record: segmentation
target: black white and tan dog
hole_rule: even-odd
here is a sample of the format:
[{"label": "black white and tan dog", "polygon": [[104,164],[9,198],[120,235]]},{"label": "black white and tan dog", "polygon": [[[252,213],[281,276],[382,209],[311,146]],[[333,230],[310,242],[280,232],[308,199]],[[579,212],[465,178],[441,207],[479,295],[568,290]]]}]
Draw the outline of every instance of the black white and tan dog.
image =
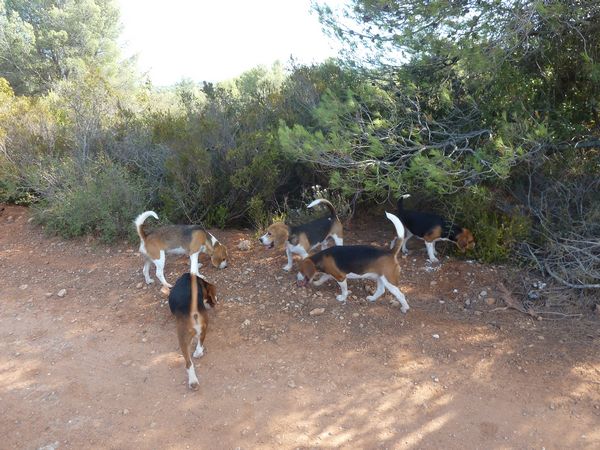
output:
[{"label": "black white and tan dog", "polygon": [[[435,243],[438,241],[450,241],[455,243],[462,252],[475,248],[475,240],[473,235],[468,229],[448,221],[441,216],[433,213],[404,209],[403,204],[404,199],[410,197],[410,194],[404,194],[398,201],[398,216],[406,228],[407,234],[402,246],[402,250],[404,254],[408,253],[406,244],[413,235],[423,240],[427,249],[428,257],[431,262],[439,262],[436,256]],[[396,245],[393,240],[391,246]]]},{"label": "black white and tan dog", "polygon": [[196,390],[199,385],[191,355],[193,345],[196,340],[196,347],[193,353],[193,357],[198,358],[204,355],[204,341],[206,334],[208,322],[207,309],[214,307],[217,301],[216,287],[195,274],[187,273],[181,276],[170,291],[168,301],[171,312],[175,315],[178,339],[181,351],[185,361],[189,388]]},{"label": "black white and tan dog", "polygon": [[208,254],[214,267],[221,269],[227,267],[227,261],[228,255],[226,247],[222,244],[211,234],[198,225],[170,225],[159,227],[148,232],[145,228],[145,220],[149,217],[153,217],[158,220],[157,214],[152,211],[146,211],[138,216],[135,220],[135,225],[141,241],[139,251],[145,258],[143,272],[147,285],[154,281],[150,276],[150,263],[153,262],[156,267],[156,274],[163,286],[167,288],[172,288],[164,276],[164,268],[167,253],[174,254],[187,254],[190,259],[190,272],[198,275],[201,265],[198,260],[200,252]]},{"label": "black white and tan dog", "polygon": [[[404,228],[400,220],[394,215],[386,212],[386,216],[395,226],[397,237],[395,244],[392,249],[364,245],[340,246],[328,248],[305,259],[300,264],[300,271],[297,276],[299,286],[305,286],[310,282],[318,286],[331,279],[336,279],[341,289],[341,294],[335,298],[342,302],[346,300],[348,294],[347,279],[358,279],[365,278],[377,281],[377,288],[374,294],[367,297],[367,300],[372,302],[376,300],[384,293],[385,289],[389,290],[400,303],[402,312],[407,313],[409,306],[405,297],[397,286],[400,278],[400,269],[397,257],[404,239]],[[318,272],[324,273],[319,280],[312,282]]]},{"label": "black white and tan dog", "polygon": [[292,254],[299,254],[303,259],[307,257],[310,251],[320,245],[322,249],[327,248],[327,239],[331,238],[336,246],[343,246],[343,228],[341,222],[337,216],[334,206],[327,200],[323,199],[317,199],[309,204],[307,208],[312,208],[319,204],[323,204],[327,207],[329,214],[326,216],[298,226],[289,226],[282,222],[277,222],[269,226],[266,233],[258,239],[265,246],[269,248],[285,246],[287,258],[287,264],[282,268],[287,271],[290,271],[292,267]]}]

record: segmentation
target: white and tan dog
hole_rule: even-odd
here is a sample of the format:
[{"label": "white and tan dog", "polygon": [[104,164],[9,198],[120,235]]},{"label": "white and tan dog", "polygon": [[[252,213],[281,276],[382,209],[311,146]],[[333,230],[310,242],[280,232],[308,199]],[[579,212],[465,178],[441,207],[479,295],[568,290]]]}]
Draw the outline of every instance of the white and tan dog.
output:
[{"label": "white and tan dog", "polygon": [[377,281],[377,288],[374,294],[366,298],[372,302],[382,296],[387,288],[401,304],[401,312],[407,313],[409,306],[404,295],[397,286],[400,278],[400,268],[397,257],[404,239],[404,228],[397,216],[386,212],[386,216],[394,225],[398,236],[392,249],[363,245],[330,247],[303,260],[300,266],[300,271],[297,276],[299,286],[305,286],[314,279],[315,275],[319,272],[323,273],[320,279],[312,284],[319,286],[331,279],[336,279],[341,289],[341,294],[335,298],[341,302],[346,301],[348,294],[347,279],[371,279]]},{"label": "white and tan dog", "polygon": [[327,248],[327,239],[331,238],[337,246],[343,246],[343,228],[333,206],[328,200],[322,199],[317,199],[309,204],[307,208],[312,208],[319,204],[325,205],[329,211],[329,215],[298,226],[289,226],[282,222],[277,222],[269,226],[266,233],[258,239],[267,248],[286,246],[287,264],[282,268],[286,271],[290,271],[292,267],[292,254],[299,254],[303,259],[308,256],[308,252],[320,245],[322,249]]},{"label": "white and tan dog", "polygon": [[151,261],[156,267],[156,274],[163,286],[169,289],[173,286],[166,281],[164,275],[164,268],[167,253],[176,254],[187,254],[190,259],[190,272],[199,275],[199,269],[201,265],[198,260],[200,253],[208,254],[214,267],[222,269],[228,266],[227,260],[228,256],[226,247],[217,240],[213,235],[197,225],[173,225],[163,226],[146,233],[144,222],[149,217],[153,217],[158,220],[157,214],[152,211],[146,211],[138,216],[135,220],[135,225],[141,241],[139,251],[145,258],[143,272],[147,285],[154,281],[150,276],[150,267]]}]

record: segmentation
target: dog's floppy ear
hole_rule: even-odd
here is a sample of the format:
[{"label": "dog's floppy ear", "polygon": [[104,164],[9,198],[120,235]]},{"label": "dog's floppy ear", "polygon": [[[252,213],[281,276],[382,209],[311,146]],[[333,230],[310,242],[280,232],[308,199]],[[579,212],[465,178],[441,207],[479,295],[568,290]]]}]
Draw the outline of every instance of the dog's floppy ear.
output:
[{"label": "dog's floppy ear", "polygon": [[300,273],[304,276],[307,281],[311,281],[312,279],[315,275],[317,271],[316,267],[313,261],[309,258],[306,258],[300,262]]},{"label": "dog's floppy ear", "polygon": [[213,284],[207,283],[207,303],[212,307],[216,306],[217,298],[217,290],[215,285]]},{"label": "dog's floppy ear", "polygon": [[461,232],[457,237],[457,244],[460,250],[464,252],[468,249],[474,248],[475,244],[474,238],[471,232],[467,228],[463,228]]},{"label": "dog's floppy ear", "polygon": [[203,300],[209,307],[214,307],[216,303],[217,299],[217,293],[216,286],[210,283],[203,278],[199,277],[200,283],[202,288]]},{"label": "dog's floppy ear", "polygon": [[282,222],[276,222],[269,227],[268,230],[273,240],[275,247],[283,247],[288,239],[289,235],[288,227]]}]

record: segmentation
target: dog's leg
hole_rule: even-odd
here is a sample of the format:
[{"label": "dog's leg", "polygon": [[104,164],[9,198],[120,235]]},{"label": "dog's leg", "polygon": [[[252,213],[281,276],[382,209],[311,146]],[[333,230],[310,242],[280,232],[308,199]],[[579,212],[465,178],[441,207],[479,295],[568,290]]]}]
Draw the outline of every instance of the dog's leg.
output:
[{"label": "dog's leg", "polygon": [[385,291],[385,286],[382,277],[378,277],[377,280],[377,288],[373,295],[367,296],[366,299],[371,302],[373,302],[377,300]]},{"label": "dog's leg", "polygon": [[197,345],[196,350],[194,353],[195,358],[196,357],[200,357],[204,355],[204,348],[203,343],[206,335],[208,322],[204,321],[201,321],[201,325],[200,334]]},{"label": "dog's leg", "polygon": [[428,242],[426,241],[425,243],[429,259],[432,262],[439,262],[435,255],[435,243],[433,242]]},{"label": "dog's leg", "polygon": [[407,243],[413,235],[407,228],[406,230],[406,236],[402,244],[401,250],[403,254],[407,255],[408,254]]},{"label": "dog's leg", "polygon": [[399,288],[389,282],[385,276],[381,276],[380,278],[383,283],[388,290],[394,295],[401,305],[401,312],[406,313],[410,308],[403,293],[399,289]]},{"label": "dog's leg", "polygon": [[313,285],[317,286],[321,286],[322,285],[329,280],[334,278],[331,275],[324,273],[319,279],[313,282]]},{"label": "dog's leg", "polygon": [[150,273],[151,261],[150,259],[146,257],[145,260],[143,270],[143,276],[144,274],[146,284],[150,284],[154,282],[154,280],[150,277]]},{"label": "dog's leg", "polygon": [[199,258],[200,251],[199,251],[192,254],[190,254],[190,273],[200,276],[199,269],[201,265],[198,260]]},{"label": "dog's leg", "polygon": [[288,260],[286,265],[283,268],[283,270],[288,271],[290,271],[293,263],[292,256],[291,248],[289,243],[286,243],[286,255]]},{"label": "dog's leg", "polygon": [[187,328],[186,324],[183,321],[178,323],[178,335],[180,347],[183,356],[186,364],[186,369],[188,376],[188,385],[192,390],[197,390],[199,386],[199,382],[195,372],[195,369],[190,354],[191,347],[194,336]]},{"label": "dog's leg", "polygon": [[172,287],[166,280],[164,276],[164,271],[165,261],[166,259],[164,250],[161,250],[159,259],[152,260],[156,267],[156,275],[163,285],[169,289]]},{"label": "dog's leg", "polygon": [[342,282],[338,281],[338,283],[341,289],[341,294],[336,296],[336,300],[340,301],[341,302],[345,302],[348,296],[347,281],[345,278]]},{"label": "dog's leg", "polygon": [[206,326],[202,326],[202,324],[200,324],[200,333],[198,337],[197,344],[196,348],[193,354],[194,359],[195,358],[199,358],[203,356],[204,354],[204,350],[203,343],[206,332]]},{"label": "dog's leg", "polygon": [[338,237],[337,234],[334,234],[331,236],[334,241],[336,246],[342,246],[343,244],[343,238]]},{"label": "dog's leg", "polygon": [[321,242],[320,247],[321,245],[321,250],[326,250],[324,249],[328,248],[327,237],[325,240]]}]

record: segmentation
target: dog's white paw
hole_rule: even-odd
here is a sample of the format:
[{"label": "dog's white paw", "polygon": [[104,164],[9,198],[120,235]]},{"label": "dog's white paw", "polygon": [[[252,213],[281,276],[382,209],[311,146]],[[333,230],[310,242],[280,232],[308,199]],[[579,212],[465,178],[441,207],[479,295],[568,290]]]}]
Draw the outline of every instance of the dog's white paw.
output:
[{"label": "dog's white paw", "polygon": [[377,300],[377,297],[373,296],[375,295],[371,295],[366,297],[366,300],[370,302],[373,302]]},{"label": "dog's white paw", "polygon": [[401,251],[403,255],[408,255],[409,253],[408,249],[402,249]]},{"label": "dog's white paw", "polygon": [[439,263],[439,259],[434,257],[435,258],[431,258],[427,260],[431,263]]},{"label": "dog's white paw", "polygon": [[204,347],[196,347],[195,352],[194,350],[193,357],[195,358],[199,358],[203,356],[204,354]]},{"label": "dog's white paw", "polygon": [[189,387],[190,389],[195,391],[199,389],[199,382],[197,378],[194,380],[189,380]]},{"label": "dog's white paw", "polygon": [[290,265],[285,265],[283,268],[283,270],[289,272],[291,270],[292,266]]},{"label": "dog's white paw", "polygon": [[344,296],[340,294],[336,296],[336,300],[340,302],[346,302],[347,296]]},{"label": "dog's white paw", "polygon": [[154,283],[154,279],[149,279],[151,278],[145,280],[146,284],[150,284]]},{"label": "dog's white paw", "polygon": [[409,306],[405,307],[401,307],[401,312],[406,314],[407,312],[410,308]]}]

